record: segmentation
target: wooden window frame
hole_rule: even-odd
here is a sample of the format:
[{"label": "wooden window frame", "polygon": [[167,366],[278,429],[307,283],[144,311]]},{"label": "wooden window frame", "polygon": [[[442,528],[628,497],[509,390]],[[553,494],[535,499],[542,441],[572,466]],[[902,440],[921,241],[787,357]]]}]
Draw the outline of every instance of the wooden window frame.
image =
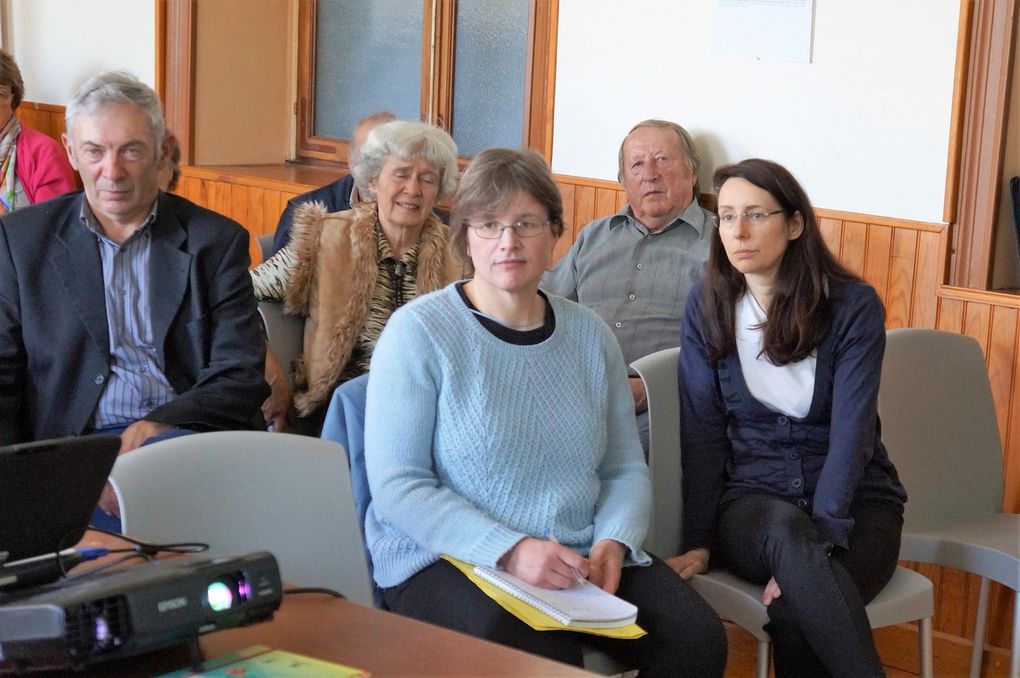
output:
[{"label": "wooden window frame", "polygon": [[[529,17],[529,31],[525,77],[526,91],[523,116],[522,145],[536,150],[551,161],[555,73],[556,39],[558,23],[558,0],[530,0]],[[453,110],[453,84],[456,8],[456,0],[424,0],[420,116],[422,119],[448,130],[452,128]],[[296,161],[342,165],[346,163],[349,144],[347,140],[314,135],[314,111],[316,0],[299,0],[298,31]]]},{"label": "wooden window frame", "polygon": [[990,288],[996,241],[996,227],[1001,191],[1015,41],[1018,22],[1018,0],[961,0],[954,99],[944,214],[944,220],[953,224],[951,253],[948,263],[948,281],[950,285],[984,290]]}]

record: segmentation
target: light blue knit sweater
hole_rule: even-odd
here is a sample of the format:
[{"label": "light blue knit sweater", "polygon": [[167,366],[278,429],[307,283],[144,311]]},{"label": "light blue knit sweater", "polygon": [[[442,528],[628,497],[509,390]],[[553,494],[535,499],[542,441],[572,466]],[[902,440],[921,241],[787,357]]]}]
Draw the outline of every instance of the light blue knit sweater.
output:
[{"label": "light blue knit sweater", "polygon": [[556,321],[554,335],[538,345],[520,346],[501,341],[482,327],[452,285],[407,304],[391,317],[373,353],[366,408],[365,452],[372,499],[366,518],[366,538],[373,558],[375,579],[381,587],[396,586],[446,553],[470,563],[492,566],[522,538],[555,536],[560,542],[586,554],[598,540],[613,539],[629,547],[629,561],[646,565],[650,558],[640,550],[649,520],[651,487],[637,432],[625,365],[613,335],[595,313],[562,298],[549,295]]}]

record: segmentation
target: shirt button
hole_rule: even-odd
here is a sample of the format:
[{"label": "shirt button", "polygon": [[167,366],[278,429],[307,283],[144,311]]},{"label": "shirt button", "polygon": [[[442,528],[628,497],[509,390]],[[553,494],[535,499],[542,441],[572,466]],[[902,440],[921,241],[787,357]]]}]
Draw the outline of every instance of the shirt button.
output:
[{"label": "shirt button", "polygon": [[140,367],[140,373],[145,374],[149,373],[148,372],[148,367],[144,365]]},{"label": "shirt button", "polygon": [[646,240],[650,240],[652,236],[650,235],[652,234],[646,234],[645,238]]},{"label": "shirt button", "polygon": [[632,301],[636,299],[636,295],[632,294],[627,297]]},{"label": "shirt button", "polygon": [[638,263],[636,267],[639,271],[640,270],[643,268],[643,264]]},{"label": "shirt button", "polygon": [[150,400],[146,400],[144,404],[145,407],[151,409],[155,406],[154,402]]},{"label": "shirt button", "polygon": [[118,288],[117,291],[118,294],[122,296],[126,295],[125,294],[125,292],[124,288]]},{"label": "shirt button", "polygon": [[616,322],[615,325],[616,328],[620,328],[622,327],[622,323],[620,322]]},{"label": "shirt button", "polygon": [[786,426],[789,422],[788,418],[785,416],[780,416],[777,421],[780,426]]},{"label": "shirt button", "polygon": [[791,481],[791,486],[796,489],[798,489],[802,486],[803,482],[801,478],[796,478]]},{"label": "shirt button", "polygon": [[95,376],[94,382],[95,384],[100,385],[104,383],[105,379],[104,375],[100,375]]},{"label": "shirt button", "polygon": [[797,452],[793,452],[788,455],[789,459],[794,460],[800,460],[800,456]]},{"label": "shirt button", "polygon": [[808,503],[809,502],[805,499],[798,499],[796,503],[797,506],[802,509],[807,507]]}]

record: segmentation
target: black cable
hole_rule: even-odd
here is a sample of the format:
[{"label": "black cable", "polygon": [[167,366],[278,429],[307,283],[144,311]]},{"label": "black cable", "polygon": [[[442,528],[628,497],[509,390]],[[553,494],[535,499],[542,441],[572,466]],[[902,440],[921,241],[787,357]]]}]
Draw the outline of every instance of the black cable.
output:
[{"label": "black cable", "polygon": [[[209,544],[200,542],[186,542],[159,544],[154,544],[140,540],[115,532],[99,528],[92,527],[91,530],[117,538],[134,545],[134,551],[152,556],[162,553],[199,553],[209,550]],[[112,553],[119,550],[111,550]]]},{"label": "black cable", "polygon": [[337,591],[322,587],[298,587],[294,588],[284,590],[284,595],[305,594],[323,594],[346,600],[348,598]]}]

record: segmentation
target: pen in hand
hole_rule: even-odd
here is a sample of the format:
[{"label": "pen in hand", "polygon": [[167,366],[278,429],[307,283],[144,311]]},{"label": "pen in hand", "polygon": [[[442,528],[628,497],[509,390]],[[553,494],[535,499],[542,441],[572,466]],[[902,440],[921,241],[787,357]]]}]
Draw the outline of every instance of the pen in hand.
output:
[{"label": "pen in hand", "polygon": [[[581,575],[581,574],[575,567],[568,565],[573,573],[574,576],[577,581],[582,587],[588,585],[588,580]],[[550,533],[547,538],[551,542],[556,544],[560,543],[554,535]]]}]

